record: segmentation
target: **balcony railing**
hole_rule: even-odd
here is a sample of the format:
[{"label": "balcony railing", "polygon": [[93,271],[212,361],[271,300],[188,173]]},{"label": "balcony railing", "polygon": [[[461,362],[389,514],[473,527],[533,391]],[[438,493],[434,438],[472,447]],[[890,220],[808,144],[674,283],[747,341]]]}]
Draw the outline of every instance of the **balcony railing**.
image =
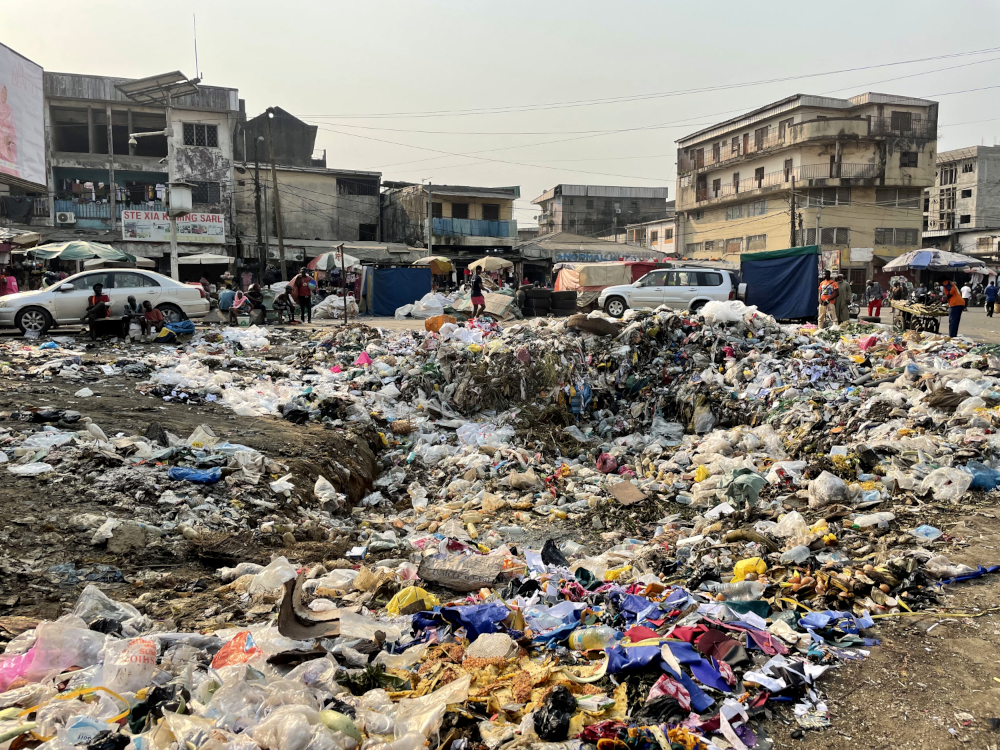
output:
[{"label": "balcony railing", "polygon": [[869,122],[869,133],[873,135],[909,138],[927,138],[931,139],[937,137],[937,120],[926,121],[912,118],[908,123],[898,120],[894,123],[890,117],[870,117]]},{"label": "balcony railing", "polygon": [[[54,211],[59,212],[71,212],[79,219],[110,219],[110,203],[80,202],[74,200],[58,199],[54,201]],[[123,210],[163,211],[167,209],[164,204],[157,202],[137,204],[116,203],[116,218],[120,218]]]},{"label": "balcony railing", "polygon": [[730,196],[790,183],[793,177],[798,181],[822,179],[863,179],[879,177],[881,170],[880,165],[867,163],[836,163],[828,165],[805,165],[780,170],[765,174],[761,178],[753,177],[740,180],[738,184],[731,181],[720,185],[717,190],[700,183],[696,188],[696,201],[700,201]]},{"label": "balcony railing", "polygon": [[439,236],[460,237],[464,236],[508,238],[517,237],[517,225],[516,220],[500,221],[448,218],[433,218],[433,234]]}]

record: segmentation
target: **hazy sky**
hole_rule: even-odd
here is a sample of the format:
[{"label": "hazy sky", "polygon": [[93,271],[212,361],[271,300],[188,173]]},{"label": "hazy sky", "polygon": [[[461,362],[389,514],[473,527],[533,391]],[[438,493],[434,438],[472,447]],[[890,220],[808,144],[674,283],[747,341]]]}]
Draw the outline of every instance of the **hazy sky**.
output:
[{"label": "hazy sky", "polygon": [[[565,1],[488,3],[477,0],[280,1],[172,0],[167,3],[41,0],[20,3],[0,2],[0,40],[49,70],[140,78],[173,69],[195,76],[192,13],[197,13],[199,67],[205,84],[237,87],[251,117],[273,104],[321,126],[316,147],[327,149],[329,166],[382,171],[384,179],[522,187],[516,218],[531,225],[538,210],[529,202],[555,183],[667,186],[675,193],[676,139],[718,120],[798,92],[848,96],[868,90],[935,98],[940,102],[941,151],[1000,139],[1000,3],[974,0],[812,3]],[[853,69],[867,69],[711,91],[663,94]],[[891,66],[885,64],[989,49],[993,52]],[[617,98],[613,103],[568,106],[564,103]]]}]

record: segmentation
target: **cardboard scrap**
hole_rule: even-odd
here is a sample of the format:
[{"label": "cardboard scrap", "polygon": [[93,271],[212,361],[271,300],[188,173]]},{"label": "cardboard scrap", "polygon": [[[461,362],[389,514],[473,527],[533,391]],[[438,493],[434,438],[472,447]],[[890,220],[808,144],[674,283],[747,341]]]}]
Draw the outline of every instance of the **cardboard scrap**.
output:
[{"label": "cardboard scrap", "polygon": [[454,556],[444,559],[429,557],[423,559],[418,570],[418,575],[421,580],[437,583],[452,590],[461,592],[474,591],[480,588],[492,586],[503,570],[504,558],[498,555],[472,555],[470,556]]},{"label": "cardboard scrap", "polygon": [[618,501],[622,506],[629,506],[646,500],[647,496],[630,481],[625,480],[609,486],[609,491]]}]

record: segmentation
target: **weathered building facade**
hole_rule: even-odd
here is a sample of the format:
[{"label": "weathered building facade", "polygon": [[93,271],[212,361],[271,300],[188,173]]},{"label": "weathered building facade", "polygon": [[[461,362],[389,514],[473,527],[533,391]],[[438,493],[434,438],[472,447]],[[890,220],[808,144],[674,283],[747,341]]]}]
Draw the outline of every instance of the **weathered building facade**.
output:
[{"label": "weathered building facade", "polygon": [[615,228],[620,229],[627,225],[666,218],[668,187],[637,187],[578,185],[560,184],[546,191],[532,202],[540,206],[542,212],[539,218],[539,235],[560,232],[570,232],[584,235],[597,236]]},{"label": "weathered building facade", "polygon": [[993,259],[999,258],[998,247],[1000,232],[1000,146],[975,146],[938,153],[934,185],[923,193],[923,245]]},{"label": "weathered building facade", "polygon": [[[848,99],[806,95],[795,95],[702,130],[678,141],[677,222],[675,240],[681,253],[692,258],[738,260],[740,253],[787,248],[792,245],[821,245],[825,266],[844,269],[856,281],[872,275],[886,260],[920,246],[922,225],[920,203],[924,189],[934,181],[938,105],[932,101],[868,92]],[[792,207],[793,187],[795,201],[793,226]]]}]

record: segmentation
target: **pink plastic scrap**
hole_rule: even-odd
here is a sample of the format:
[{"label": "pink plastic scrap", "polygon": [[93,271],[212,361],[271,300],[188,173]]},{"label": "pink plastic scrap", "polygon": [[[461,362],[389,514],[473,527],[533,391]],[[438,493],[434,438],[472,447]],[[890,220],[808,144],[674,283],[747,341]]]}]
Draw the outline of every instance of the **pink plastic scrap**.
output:
[{"label": "pink plastic scrap", "polygon": [[372,360],[366,352],[362,352],[353,363],[355,365],[359,365],[366,366],[372,364]]}]

